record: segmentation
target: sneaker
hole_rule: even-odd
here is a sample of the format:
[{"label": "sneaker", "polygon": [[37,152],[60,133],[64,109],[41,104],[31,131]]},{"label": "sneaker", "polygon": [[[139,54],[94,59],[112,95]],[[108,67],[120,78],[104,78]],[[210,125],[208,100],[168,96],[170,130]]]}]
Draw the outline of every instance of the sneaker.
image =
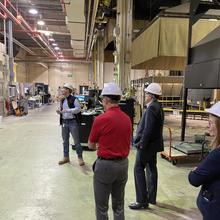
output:
[{"label": "sneaker", "polygon": [[57,163],[60,165],[62,165],[70,162],[70,161],[69,157],[65,157]]},{"label": "sneaker", "polygon": [[78,158],[79,167],[80,166],[86,165],[85,164],[85,163],[83,159],[84,158]]}]

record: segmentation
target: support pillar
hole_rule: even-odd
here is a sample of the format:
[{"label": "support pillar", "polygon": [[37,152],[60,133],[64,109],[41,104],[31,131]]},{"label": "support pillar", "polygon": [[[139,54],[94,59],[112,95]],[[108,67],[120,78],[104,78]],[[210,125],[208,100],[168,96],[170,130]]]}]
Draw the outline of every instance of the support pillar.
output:
[{"label": "support pillar", "polygon": [[13,49],[13,26],[12,26],[13,24],[11,20],[8,20],[7,23],[8,30],[7,28],[8,34],[8,49],[9,63],[9,67],[10,79],[10,83],[13,82],[14,78],[14,64]]},{"label": "support pillar", "polygon": [[104,40],[103,35],[101,32],[99,37],[98,35],[97,42],[97,84],[99,88],[103,88],[104,80]]},{"label": "support pillar", "polygon": [[131,56],[132,34],[132,30],[133,4],[133,0],[118,0],[117,2],[117,6],[116,31],[116,51],[117,61],[115,64],[115,69],[114,78],[115,80],[119,85],[122,89],[127,88],[128,88],[130,83],[131,61]]},{"label": "support pillar", "polygon": [[214,92],[213,99],[216,103],[216,101],[220,101],[220,89],[215,89]]}]

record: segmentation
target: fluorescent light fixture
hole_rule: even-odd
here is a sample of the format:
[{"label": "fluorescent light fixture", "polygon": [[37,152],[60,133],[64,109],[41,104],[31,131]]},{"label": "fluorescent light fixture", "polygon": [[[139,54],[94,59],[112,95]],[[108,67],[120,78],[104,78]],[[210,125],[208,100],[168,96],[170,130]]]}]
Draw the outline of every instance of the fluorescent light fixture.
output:
[{"label": "fluorescent light fixture", "polygon": [[36,23],[41,26],[45,25],[45,22],[42,20],[40,20]]},{"label": "fluorescent light fixture", "polygon": [[207,19],[210,21],[218,21],[218,19]]},{"label": "fluorescent light fixture", "polygon": [[56,43],[52,43],[53,46],[58,46],[58,44]]},{"label": "fluorescent light fixture", "polygon": [[51,33],[49,31],[45,31],[44,33],[46,36],[50,36]]},{"label": "fluorescent light fixture", "polygon": [[61,49],[58,47],[53,48],[56,50],[57,50]]},{"label": "fluorescent light fixture", "polygon": [[53,38],[49,38],[48,40],[54,42],[55,40]]},{"label": "fluorescent light fixture", "polygon": [[32,8],[31,9],[30,8],[28,12],[33,15],[39,14],[38,13],[38,11],[36,9]]}]

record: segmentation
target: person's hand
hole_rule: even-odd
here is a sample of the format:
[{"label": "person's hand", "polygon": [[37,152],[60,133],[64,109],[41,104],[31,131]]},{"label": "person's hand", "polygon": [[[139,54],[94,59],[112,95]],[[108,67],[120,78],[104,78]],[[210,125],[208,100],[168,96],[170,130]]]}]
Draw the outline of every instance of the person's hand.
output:
[{"label": "person's hand", "polygon": [[198,168],[196,167],[195,167],[191,170],[194,171]]},{"label": "person's hand", "polygon": [[61,112],[61,113],[65,113],[69,111],[67,109],[63,109]]},{"label": "person's hand", "polygon": [[134,143],[134,147],[138,149],[140,149],[140,143],[139,142],[135,144]]},{"label": "person's hand", "polygon": [[59,107],[56,111],[57,114],[61,114],[60,108]]}]

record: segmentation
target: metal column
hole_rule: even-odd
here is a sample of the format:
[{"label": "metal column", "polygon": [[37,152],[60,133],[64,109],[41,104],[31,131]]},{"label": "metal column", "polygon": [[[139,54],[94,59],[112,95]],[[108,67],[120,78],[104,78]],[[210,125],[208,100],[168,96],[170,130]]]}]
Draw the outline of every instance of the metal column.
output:
[{"label": "metal column", "polygon": [[130,87],[129,86],[130,81],[131,61],[131,56],[132,34],[132,22],[133,0],[118,0],[117,3],[117,12],[116,27],[118,30],[118,37],[117,35],[116,40],[117,56],[118,56],[116,68],[117,68],[117,72],[118,76],[117,77],[118,83],[122,89]]},{"label": "metal column", "polygon": [[[213,5],[213,3],[206,3],[199,0],[191,0],[190,3],[189,25],[188,36],[188,48],[187,61],[187,65],[191,64],[191,59],[192,55],[191,52],[192,32],[192,28],[195,23],[210,9],[213,8],[214,10],[218,6]],[[184,97],[183,108],[182,121],[181,125],[182,125],[181,137],[181,141],[184,141],[185,139],[186,118],[187,97],[188,93],[188,89],[184,82]]]},{"label": "metal column", "polygon": [[13,24],[11,20],[9,20],[7,21],[8,33],[8,47],[9,63],[10,79],[10,83],[13,82],[14,78],[14,72],[13,68],[14,64],[13,49],[13,26],[12,26]]},{"label": "metal column", "polygon": [[97,84],[99,88],[103,88],[104,80],[104,42],[103,33],[101,32],[97,39]]}]

